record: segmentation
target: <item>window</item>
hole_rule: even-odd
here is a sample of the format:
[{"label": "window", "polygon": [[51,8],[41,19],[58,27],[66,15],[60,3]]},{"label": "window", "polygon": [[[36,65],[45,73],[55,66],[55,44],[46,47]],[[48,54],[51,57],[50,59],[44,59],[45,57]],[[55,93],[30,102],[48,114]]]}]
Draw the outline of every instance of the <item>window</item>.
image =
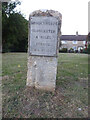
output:
[{"label": "window", "polygon": [[77,44],[77,40],[76,42],[74,39],[73,44]]},{"label": "window", "polygon": [[62,41],[61,40],[62,44],[67,44],[67,41]]},{"label": "window", "polygon": [[86,42],[87,41],[83,41],[84,46]]},{"label": "window", "polygon": [[75,50],[77,50],[77,47],[75,46],[72,48]]}]

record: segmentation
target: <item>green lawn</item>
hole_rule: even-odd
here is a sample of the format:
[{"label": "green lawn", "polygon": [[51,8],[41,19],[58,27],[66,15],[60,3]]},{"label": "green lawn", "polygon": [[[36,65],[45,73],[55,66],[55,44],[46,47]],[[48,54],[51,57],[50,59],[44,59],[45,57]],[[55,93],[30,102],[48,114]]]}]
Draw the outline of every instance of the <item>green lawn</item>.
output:
[{"label": "green lawn", "polygon": [[3,54],[3,59],[2,57],[3,63],[3,67],[2,76],[3,74],[2,84],[3,94],[2,92],[3,100],[3,106],[2,104],[3,110],[3,117],[6,118],[14,118],[12,117],[21,118],[42,118],[40,117],[47,118],[79,118],[88,117],[88,55],[84,54],[78,54],[70,53],[72,54],[67,53],[67,54],[60,53],[58,57],[58,64],[57,83],[56,90],[54,93],[50,92],[47,92],[34,89],[35,88],[26,87],[27,69],[27,54],[25,53],[5,53],[7,54]]}]

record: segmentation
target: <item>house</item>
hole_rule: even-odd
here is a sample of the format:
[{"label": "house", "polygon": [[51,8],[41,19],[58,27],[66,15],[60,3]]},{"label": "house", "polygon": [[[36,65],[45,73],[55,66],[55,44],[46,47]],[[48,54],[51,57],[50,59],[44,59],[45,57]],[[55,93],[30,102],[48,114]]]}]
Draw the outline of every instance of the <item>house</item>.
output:
[{"label": "house", "polygon": [[86,42],[87,35],[78,35],[78,32],[76,32],[76,35],[61,35],[60,40],[61,38],[61,45],[60,49],[65,48],[69,49],[67,50],[73,49],[75,51],[76,50],[80,51],[81,49],[86,48],[87,40]]}]

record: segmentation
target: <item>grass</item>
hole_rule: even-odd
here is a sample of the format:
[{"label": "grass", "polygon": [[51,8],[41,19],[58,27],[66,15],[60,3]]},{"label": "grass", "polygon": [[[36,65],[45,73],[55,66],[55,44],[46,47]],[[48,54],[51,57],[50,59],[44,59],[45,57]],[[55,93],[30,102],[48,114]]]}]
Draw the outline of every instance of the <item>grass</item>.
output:
[{"label": "grass", "polygon": [[2,76],[1,78],[2,72],[2,56],[0,52],[0,119],[2,119],[2,85],[1,87],[2,80]]},{"label": "grass", "polygon": [[26,87],[27,69],[27,54],[25,53],[5,53],[7,54],[3,54],[3,59],[2,57],[3,62],[2,81],[2,90],[3,90],[2,94],[3,98],[3,105],[2,103],[3,110],[3,114],[2,114],[4,118],[14,118],[12,117],[19,118],[84,118],[88,117],[88,56],[85,54],[66,54],[60,53],[58,57],[58,70],[57,75],[56,90],[54,93],[50,92],[37,90],[33,88],[29,87]]}]

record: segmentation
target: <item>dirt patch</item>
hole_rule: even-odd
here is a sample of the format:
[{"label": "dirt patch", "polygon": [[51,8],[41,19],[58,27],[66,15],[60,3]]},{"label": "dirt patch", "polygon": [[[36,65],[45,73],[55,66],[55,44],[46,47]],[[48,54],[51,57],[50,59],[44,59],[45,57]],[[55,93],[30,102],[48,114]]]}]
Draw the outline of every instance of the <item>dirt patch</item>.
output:
[{"label": "dirt patch", "polygon": [[21,93],[19,97],[20,99],[19,98],[20,101],[19,114],[23,114],[24,117],[25,115],[27,119],[28,115],[30,118],[30,116],[38,118],[36,117],[43,117],[47,116],[48,118],[51,117],[57,117],[57,114],[60,118],[59,110],[63,108],[61,107],[65,104],[64,101],[65,97],[63,96],[60,88],[57,88],[55,92],[56,93],[42,91],[38,90],[37,90],[34,88],[30,87],[26,87],[24,91],[22,91],[22,95]]}]

